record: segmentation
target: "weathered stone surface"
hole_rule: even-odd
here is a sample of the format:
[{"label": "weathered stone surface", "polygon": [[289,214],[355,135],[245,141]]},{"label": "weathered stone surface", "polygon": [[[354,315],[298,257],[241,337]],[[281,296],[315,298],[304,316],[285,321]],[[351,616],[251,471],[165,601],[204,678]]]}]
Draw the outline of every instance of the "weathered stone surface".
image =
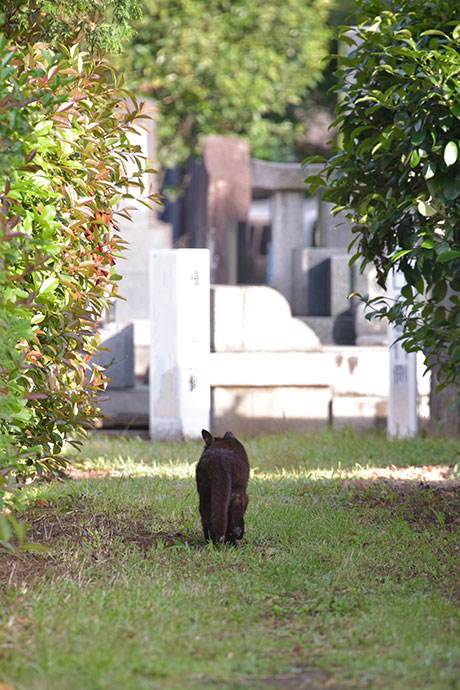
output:
[{"label": "weathered stone surface", "polygon": [[152,439],[176,440],[199,437],[202,428],[208,428],[210,411],[209,354],[210,333],[209,294],[209,252],[205,249],[181,249],[151,252],[151,331],[150,364],[150,434]]},{"label": "weathered stone surface", "polygon": [[345,427],[352,427],[358,431],[368,431],[376,428],[385,429],[387,422],[388,400],[386,396],[372,396],[335,396],[332,401],[331,415],[333,428],[339,430]]},{"label": "weathered stone surface", "polygon": [[[340,428],[346,425],[362,430],[386,425],[389,384],[389,353],[387,347],[325,347],[321,352],[266,353],[211,353],[210,376],[213,399],[213,420],[221,428],[234,428],[236,433],[252,434],[294,430],[300,431],[330,425]],[[419,355],[417,411],[420,425],[425,426],[429,413],[429,376],[423,376],[422,356]]]},{"label": "weathered stone surface", "polygon": [[331,387],[335,368],[334,353],[310,352],[217,352],[210,355],[210,379],[212,387],[278,387],[301,386],[311,388],[326,386]]},{"label": "weathered stone surface", "polygon": [[272,162],[256,159],[251,159],[251,184],[254,189],[269,191],[286,190],[296,190],[301,191],[305,194],[307,190],[305,179],[308,175],[318,174],[323,168],[323,166],[314,165],[308,166],[308,170],[303,169],[300,163],[284,163]]},{"label": "weathered stone surface", "polygon": [[252,436],[263,433],[281,433],[291,431],[317,430],[329,424],[330,404],[331,394],[327,387],[307,388],[303,387],[249,388],[227,387],[229,388],[214,388],[212,394],[214,415],[213,424],[216,429],[231,429],[237,434]]},{"label": "weathered stone surface", "polygon": [[293,191],[275,191],[272,198],[272,286],[283,294],[291,304],[293,287],[292,256],[293,248],[304,245],[304,193]]},{"label": "weathered stone surface", "polygon": [[[387,328],[387,321],[375,319],[367,320],[365,316],[367,312],[367,308],[362,302],[357,300],[355,308],[355,317],[356,345],[386,345],[388,341]],[[376,283],[376,269],[372,266],[367,266],[363,274],[359,274],[356,270],[354,277],[355,286],[354,290],[363,296],[367,294],[371,298],[379,296],[383,296],[387,293]]]},{"label": "weathered stone surface", "polygon": [[328,202],[321,200],[319,204],[318,224],[319,228],[319,245],[322,247],[340,247],[345,250],[353,239],[353,235],[351,231],[351,224],[342,213],[334,215],[331,212],[333,205]]},{"label": "weathered stone surface", "polygon": [[293,281],[293,289],[292,308],[294,314],[305,316],[335,316],[349,310],[351,306],[348,297],[352,289],[352,274],[348,263],[350,258],[341,248],[303,247],[296,247],[292,253]]},{"label": "weathered stone surface", "polygon": [[275,289],[264,286],[237,286],[213,285],[211,301],[212,327],[213,339],[211,345],[215,352],[274,352],[290,352],[316,350],[320,349],[320,342],[311,329],[299,319],[293,318],[287,300]]},{"label": "weathered stone surface", "polygon": [[150,250],[167,249],[171,247],[171,227],[159,221],[146,210],[133,212],[134,223],[123,221],[120,228],[123,238],[129,243],[124,252],[124,258],[119,260],[116,267],[122,278],[119,284],[119,293],[125,299],[118,299],[115,303],[115,318],[117,322],[131,321],[149,318],[149,254]]},{"label": "weathered stone surface", "polygon": [[315,333],[318,337],[322,345],[353,345],[355,342],[355,320],[353,312],[350,310],[336,316],[299,316],[297,317],[309,326]]},{"label": "weathered stone surface", "polygon": [[134,355],[133,324],[117,324],[111,323],[100,329],[101,345],[102,349],[97,356],[92,359],[95,363],[106,368],[105,372],[110,380],[107,387],[108,390],[115,389],[124,389],[134,386]]},{"label": "weathered stone surface", "polygon": [[230,284],[236,282],[236,243],[238,223],[247,220],[251,198],[251,190],[249,160],[249,146],[247,141],[234,137],[215,135],[207,135],[204,140],[202,164],[194,169],[186,205],[188,216],[188,225],[192,233],[191,242],[193,247],[208,247],[211,254],[211,282]]},{"label": "weathered stone surface", "polygon": [[149,387],[146,385],[138,385],[138,386],[125,389],[110,390],[106,395],[102,395],[98,401],[104,417],[101,421],[103,428],[110,428],[112,427],[125,429],[144,428],[148,428],[149,424]]}]

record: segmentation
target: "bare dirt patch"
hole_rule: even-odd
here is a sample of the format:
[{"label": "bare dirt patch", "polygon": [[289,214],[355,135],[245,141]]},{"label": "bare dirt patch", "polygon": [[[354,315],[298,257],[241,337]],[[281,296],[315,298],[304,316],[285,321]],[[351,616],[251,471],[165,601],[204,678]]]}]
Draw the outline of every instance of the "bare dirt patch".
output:
[{"label": "bare dirt patch", "polygon": [[[227,682],[223,681],[216,682],[212,680],[208,680],[200,678],[195,684],[194,680],[191,685],[198,685],[206,687],[211,690],[214,688],[228,688],[230,690],[253,688],[255,690],[261,690],[265,688],[276,690],[345,690],[345,686],[337,683],[330,673],[325,672],[321,669],[312,668],[305,665],[296,665],[295,672],[279,674],[274,676],[246,676],[237,681],[231,681]],[[354,690],[358,687],[354,684]]]},{"label": "bare dirt patch", "polygon": [[[151,513],[139,511],[135,519],[129,518],[129,513],[121,507],[117,514],[93,510],[88,499],[81,497],[75,501],[65,498],[52,502],[37,500],[30,508],[24,518],[29,525],[28,541],[46,546],[49,552],[24,551],[17,556],[4,551],[0,553],[0,583],[9,584],[27,583],[44,576],[51,566],[55,573],[64,557],[55,555],[75,546],[97,543],[98,553],[103,555],[105,564],[116,564],[117,552],[113,545],[119,543],[136,548],[145,555],[160,542],[166,547],[184,544],[199,548],[204,544],[201,534],[190,534],[173,530],[155,520]],[[347,494],[346,500],[370,509],[382,506],[388,516],[395,515],[412,525],[414,529],[427,529],[431,524],[452,533],[460,532],[460,480],[452,476],[452,466],[428,466],[403,468],[392,467],[361,470],[358,475],[343,471],[337,474],[340,480],[338,490]],[[72,469],[69,474],[71,480],[106,477],[109,472]]]},{"label": "bare dirt patch", "polygon": [[354,502],[366,503],[371,509],[382,505],[391,513],[397,513],[399,517],[422,529],[426,529],[429,525],[434,524],[453,532],[460,531],[460,480],[452,477],[452,468],[445,466],[431,466],[419,468],[374,468],[368,471],[366,478],[344,479],[342,483],[343,490],[351,489]]},{"label": "bare dirt patch", "polygon": [[74,505],[66,505],[66,501],[58,501],[51,503],[39,500],[31,507],[23,518],[29,526],[27,536],[28,542],[46,547],[45,551],[36,553],[32,550],[19,551],[18,555],[0,551],[0,583],[8,584],[30,582],[45,575],[48,569],[59,570],[61,558],[55,556],[57,552],[82,545],[93,546],[98,558],[108,564],[115,565],[117,558],[117,549],[113,546],[118,543],[136,548],[145,555],[160,541],[166,547],[182,544],[197,545],[203,541],[198,535],[189,535],[175,531],[158,531],[147,527],[152,521],[152,515],[139,510],[136,520],[128,518],[120,509],[120,514],[116,516],[100,511],[92,512],[90,502],[80,498]]}]

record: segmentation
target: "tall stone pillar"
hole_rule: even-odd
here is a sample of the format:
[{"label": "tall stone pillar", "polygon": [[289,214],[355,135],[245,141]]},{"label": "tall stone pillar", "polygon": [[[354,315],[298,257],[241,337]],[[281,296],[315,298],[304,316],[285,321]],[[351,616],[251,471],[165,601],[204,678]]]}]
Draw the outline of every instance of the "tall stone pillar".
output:
[{"label": "tall stone pillar", "polygon": [[151,321],[150,358],[149,421],[151,439],[176,440],[199,437],[203,428],[210,428],[210,259],[208,249],[180,249],[176,250],[151,251],[150,256],[150,307]]},{"label": "tall stone pillar", "polygon": [[[400,342],[395,342],[403,333],[403,326],[388,324],[388,334],[390,369],[390,377],[388,411],[387,431],[390,437],[410,437],[416,435],[418,426],[417,411],[417,387],[416,364],[416,353],[409,353],[404,350]],[[396,300],[400,296],[400,292],[405,283],[403,274],[393,270],[388,279],[388,294],[390,298]]]},{"label": "tall stone pillar", "polygon": [[276,190],[272,197],[272,233],[273,279],[272,286],[284,295],[292,305],[292,253],[295,248],[303,247],[304,241],[304,232],[303,221],[305,193],[294,190]]},{"label": "tall stone pillar", "polygon": [[192,168],[189,173],[190,181],[186,191],[185,208],[187,230],[193,247],[206,247],[210,250],[211,260],[211,283],[232,284],[237,283],[237,242],[238,224],[247,221],[251,197],[249,145],[247,141],[236,137],[217,135],[208,135],[204,139],[202,163]]}]

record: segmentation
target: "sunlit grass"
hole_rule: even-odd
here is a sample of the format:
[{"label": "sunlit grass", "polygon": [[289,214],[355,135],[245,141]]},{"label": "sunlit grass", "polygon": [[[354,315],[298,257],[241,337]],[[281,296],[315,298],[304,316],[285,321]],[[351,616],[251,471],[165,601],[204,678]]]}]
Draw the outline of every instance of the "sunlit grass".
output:
[{"label": "sunlit grass", "polygon": [[109,476],[87,477],[28,488],[32,525],[48,525],[51,553],[33,557],[46,566],[40,579],[24,582],[14,577],[0,587],[0,680],[17,690],[141,689],[212,688],[303,688],[407,690],[451,690],[459,687],[460,630],[459,547],[460,527],[458,493],[369,483],[367,473],[374,468],[454,464],[459,448],[454,440],[417,439],[412,442],[389,442],[379,435],[360,437],[347,430],[341,434],[291,435],[253,439],[245,442],[252,466],[246,536],[239,548],[215,548],[202,540],[194,473],[202,443],[175,444],[149,443],[136,439],[93,437],[74,459],[74,468],[110,471]]}]

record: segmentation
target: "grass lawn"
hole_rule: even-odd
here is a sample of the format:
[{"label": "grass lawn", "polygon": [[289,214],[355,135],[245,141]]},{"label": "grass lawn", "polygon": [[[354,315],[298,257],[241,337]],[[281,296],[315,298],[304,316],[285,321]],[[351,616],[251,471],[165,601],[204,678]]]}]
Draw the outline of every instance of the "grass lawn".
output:
[{"label": "grass lawn", "polygon": [[379,435],[358,436],[348,430],[338,433],[268,436],[245,441],[251,465],[245,538],[237,548],[206,545],[201,534],[194,471],[202,443],[149,443],[138,439],[93,436],[74,460],[72,479],[29,487],[25,497],[31,540],[48,544],[48,553],[24,553],[20,559],[0,553],[0,690],[140,690],[196,688],[249,688],[355,690],[366,688],[389,690],[460,690],[460,444],[458,439],[390,441]]}]

